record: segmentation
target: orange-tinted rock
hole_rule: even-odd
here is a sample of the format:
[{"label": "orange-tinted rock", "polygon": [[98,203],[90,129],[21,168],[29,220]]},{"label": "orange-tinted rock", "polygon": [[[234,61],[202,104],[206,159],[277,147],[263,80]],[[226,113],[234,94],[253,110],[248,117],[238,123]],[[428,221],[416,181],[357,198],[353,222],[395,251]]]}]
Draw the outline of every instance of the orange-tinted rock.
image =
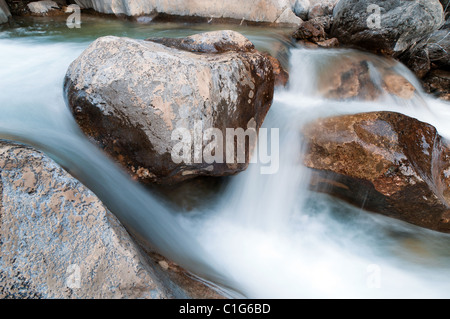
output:
[{"label": "orange-tinted rock", "polygon": [[364,60],[355,61],[351,60],[344,60],[334,64],[326,69],[326,74],[319,77],[319,81],[318,83],[321,94],[327,98],[334,99],[350,99],[355,98],[367,100],[372,100],[379,96],[380,92],[378,88],[374,84],[370,76],[368,62]]},{"label": "orange-tinted rock", "polygon": [[383,87],[390,93],[398,96],[404,99],[411,99],[414,95],[416,90],[414,86],[407,80],[402,76],[398,74],[394,73],[390,73],[385,75],[383,79]]},{"label": "orange-tinted rock", "polygon": [[310,41],[315,43],[326,40],[326,35],[323,27],[320,23],[312,21],[304,21],[293,35],[294,38],[298,40],[305,40]]},{"label": "orange-tinted rock", "polygon": [[318,85],[319,91],[326,98],[339,100],[348,99],[374,100],[382,94],[384,89],[387,93],[395,95],[401,98],[408,99],[412,98],[416,90],[414,86],[405,78],[396,72],[391,68],[394,64],[376,65],[377,72],[375,77],[381,77],[381,85],[375,81],[370,65],[374,63],[371,59],[361,58],[344,59],[333,61],[333,63],[326,66],[323,73],[319,75]]},{"label": "orange-tinted rock", "polygon": [[267,59],[268,58],[272,65],[274,76],[275,87],[276,86],[286,86],[289,79],[289,74],[282,66],[278,59],[275,58],[268,54],[266,54]]},{"label": "orange-tinted rock", "polygon": [[342,198],[365,209],[373,211],[423,227],[444,232],[450,232],[450,211],[449,207],[450,197],[450,150],[446,141],[439,135],[434,127],[428,124],[398,113],[388,112],[373,112],[322,119],[307,125],[303,130],[305,141],[308,145],[303,161],[305,165],[313,170],[312,189]]},{"label": "orange-tinted rock", "polygon": [[334,48],[339,46],[339,40],[338,42],[337,38],[332,38],[323,41],[317,42],[317,45],[324,48]]}]

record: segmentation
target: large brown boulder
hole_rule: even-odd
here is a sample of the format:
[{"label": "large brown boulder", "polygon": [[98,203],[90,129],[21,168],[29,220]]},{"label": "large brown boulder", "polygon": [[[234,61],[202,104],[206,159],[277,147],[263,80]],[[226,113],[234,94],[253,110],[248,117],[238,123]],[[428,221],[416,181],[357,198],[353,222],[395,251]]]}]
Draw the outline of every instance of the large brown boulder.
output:
[{"label": "large brown boulder", "polygon": [[375,112],[321,119],[308,125],[303,130],[304,138],[308,146],[303,159],[305,165],[312,169],[312,189],[337,196],[365,209],[373,211],[420,226],[443,232],[450,232],[450,150],[446,141],[439,135],[434,127],[402,114],[389,112]]},{"label": "large brown boulder", "polygon": [[[172,140],[172,132],[181,128],[189,130],[191,138],[195,136],[196,123],[202,122],[203,129],[216,128],[222,132],[225,141],[226,128],[259,129],[272,102],[274,87],[274,70],[270,58],[256,50],[250,41],[238,33],[231,31],[219,31],[201,34],[178,40],[164,39],[147,41],[113,37],[98,38],[69,67],[65,81],[65,90],[68,104],[82,130],[113,157],[121,163],[137,178],[145,182],[172,183],[201,175],[220,176],[234,174],[248,167],[250,147],[247,143],[245,160],[226,161],[225,154],[221,160],[207,163],[193,158],[195,152],[192,146],[192,160],[175,163],[172,156],[173,147],[180,141]],[[202,142],[200,137],[200,146],[203,153],[207,140]]]},{"label": "large brown boulder", "polygon": [[183,270],[161,256],[152,259],[140,249],[117,219],[92,192],[70,175],[44,154],[31,148],[2,142],[0,148],[0,299],[17,298],[186,298],[215,298],[220,297],[202,284],[188,278]]}]

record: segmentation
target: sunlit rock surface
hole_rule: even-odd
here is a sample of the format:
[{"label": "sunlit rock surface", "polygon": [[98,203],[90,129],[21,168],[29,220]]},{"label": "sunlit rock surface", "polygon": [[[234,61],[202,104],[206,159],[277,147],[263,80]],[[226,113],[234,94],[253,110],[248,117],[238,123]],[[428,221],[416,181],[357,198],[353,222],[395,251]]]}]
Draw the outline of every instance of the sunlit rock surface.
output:
[{"label": "sunlit rock surface", "polygon": [[102,13],[111,14],[133,16],[148,15],[158,13],[162,13],[170,15],[183,16],[213,18],[226,18],[258,22],[298,24],[302,20],[296,16],[293,11],[293,7],[290,0],[262,0],[252,1],[230,0],[226,1],[218,0],[199,0],[195,1],[175,0],[165,0],[161,1],[153,0],[127,0],[123,1],[111,0],[76,0],[76,3],[83,8],[90,8]]},{"label": "sunlit rock surface", "polygon": [[[113,157],[125,166],[132,175],[144,182],[155,182],[172,183],[201,175],[218,176],[234,174],[245,169],[249,165],[251,145],[245,144],[245,157],[238,158],[237,146],[232,162],[226,159],[230,154],[226,144],[226,129],[259,129],[272,103],[275,81],[274,69],[271,59],[254,49],[253,44],[243,36],[233,31],[217,31],[197,35],[183,39],[152,39],[148,41],[114,37],[104,37],[95,41],[71,65],[66,75],[65,88],[68,103],[78,123],[85,133]],[[192,152],[182,161],[177,163],[172,156],[175,147],[181,141],[172,139],[173,132],[185,128],[192,139]],[[218,148],[209,153],[217,157],[214,162],[204,160],[206,145],[215,139],[211,137],[202,145],[202,132],[210,128],[220,129],[223,139],[216,139],[223,148],[221,155]],[[200,149],[195,150],[195,138],[200,134]],[[200,133],[196,124],[201,123]],[[178,153],[185,156],[188,151]]]},{"label": "sunlit rock surface", "polygon": [[[1,189],[0,230],[0,298],[163,298],[218,298],[216,294],[204,286],[182,275],[182,270],[160,256],[154,261],[141,251],[121,224],[92,192],[71,176],[45,155],[31,148],[1,142],[0,147]],[[175,270],[167,269],[166,264]]]}]

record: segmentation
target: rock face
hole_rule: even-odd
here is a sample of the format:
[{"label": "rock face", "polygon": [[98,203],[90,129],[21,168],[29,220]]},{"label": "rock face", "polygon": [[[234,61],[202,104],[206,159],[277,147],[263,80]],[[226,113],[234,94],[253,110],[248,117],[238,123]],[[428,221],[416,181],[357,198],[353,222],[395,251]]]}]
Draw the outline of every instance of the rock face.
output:
[{"label": "rock face", "polygon": [[11,14],[9,10],[8,6],[5,1],[6,0],[0,0],[0,24],[7,23],[11,17]]},{"label": "rock face", "polygon": [[334,21],[331,34],[344,44],[355,45],[370,50],[396,56],[406,50],[412,45],[441,27],[444,22],[444,17],[442,5],[438,0],[413,0],[409,1],[397,0],[388,1],[358,0],[340,0],[336,6],[333,13]]},{"label": "rock face", "polygon": [[177,286],[180,279],[180,270],[176,269],[175,285],[170,278],[174,277],[169,271],[160,267],[161,262],[177,267],[160,256],[154,261],[150,260],[147,255],[143,254],[120,223],[104,206],[94,194],[42,153],[27,147],[1,142],[0,147],[0,161],[1,175],[0,192],[1,196],[0,223],[0,298],[174,298],[204,297],[217,298],[210,290],[197,282],[184,278],[183,287]]},{"label": "rock face", "polygon": [[[234,31],[219,31],[192,36],[185,39],[165,39],[146,41],[112,37],[99,38],[70,66],[66,76],[65,88],[68,104],[83,131],[129,170],[137,178],[145,182],[171,183],[201,175],[220,176],[234,174],[245,169],[249,162],[249,149],[247,144],[245,160],[235,158],[229,161],[212,151],[211,155],[221,157],[212,163],[200,160],[196,156],[204,154],[205,141],[202,146],[201,131],[199,146],[196,152],[193,145],[199,128],[196,124],[201,123],[204,129],[218,128],[225,138],[227,128],[259,129],[272,102],[274,86],[274,72],[270,59],[258,52],[246,38]],[[192,153],[187,156],[190,162],[175,163],[172,156],[173,147],[180,143],[179,139],[172,140],[173,131],[187,129],[192,140]],[[218,137],[217,144],[222,145]]]},{"label": "rock face", "polygon": [[361,207],[420,226],[443,232],[450,232],[450,150],[446,141],[438,134],[433,126],[401,114],[389,112],[375,112],[322,119],[306,126],[303,131],[305,142],[309,144],[304,157],[304,164],[313,170],[312,189],[325,192],[347,200]]},{"label": "rock face", "polygon": [[211,18],[225,18],[258,22],[297,24],[302,21],[294,14],[290,0],[262,0],[250,1],[230,0],[226,1],[216,0],[198,0],[194,1],[176,0],[97,0],[75,0],[75,2],[83,8],[91,8],[100,13],[121,15],[134,16],[150,15],[157,13],[162,13],[170,15]]}]

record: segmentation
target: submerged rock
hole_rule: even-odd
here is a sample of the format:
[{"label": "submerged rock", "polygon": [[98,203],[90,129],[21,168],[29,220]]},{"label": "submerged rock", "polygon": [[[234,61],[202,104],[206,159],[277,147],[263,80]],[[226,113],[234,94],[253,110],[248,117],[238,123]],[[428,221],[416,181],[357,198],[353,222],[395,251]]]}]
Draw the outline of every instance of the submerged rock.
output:
[{"label": "submerged rock", "polygon": [[11,18],[11,14],[7,4],[6,4],[5,0],[0,0],[0,24],[3,24],[8,22]]},{"label": "submerged rock", "polygon": [[182,270],[177,268],[178,277],[171,280],[173,276],[156,263],[161,257],[153,261],[136,245],[121,224],[92,192],[71,176],[45,155],[31,148],[2,142],[0,146],[0,166],[1,170],[0,195],[0,298],[160,298],[215,297],[214,293],[204,286],[185,277],[179,286]]},{"label": "submerged rock", "polygon": [[294,13],[292,7],[291,0],[260,0],[252,1],[230,0],[226,1],[218,0],[174,1],[168,0],[125,0],[121,1],[107,0],[75,0],[75,2],[83,8],[91,8],[101,13],[131,16],[153,15],[160,13],[168,15],[194,17],[201,17],[209,19],[233,19],[241,21],[263,22],[289,24],[298,24],[302,21]]},{"label": "submerged rock", "polygon": [[[272,102],[274,87],[274,68],[269,58],[256,50],[246,38],[234,31],[218,31],[193,36],[183,39],[163,39],[147,41],[113,37],[100,38],[90,45],[70,66],[65,79],[65,88],[68,104],[83,131],[94,140],[114,158],[124,165],[137,178],[145,182],[172,183],[201,175],[218,176],[234,174],[245,169],[249,164],[251,146],[245,145],[245,158],[232,154],[225,144],[227,129],[259,129]],[[183,155],[183,161],[175,161],[173,157],[174,147],[180,144],[180,129],[190,137],[189,141],[183,138],[186,147],[175,155]],[[205,161],[206,144],[211,141],[219,145],[207,153],[215,159]],[[202,137],[203,132],[210,128],[217,128],[223,136],[216,136]],[[231,161],[227,156],[231,154]]]},{"label": "submerged rock", "polygon": [[303,130],[304,139],[308,146],[302,162],[313,171],[312,189],[342,198],[365,209],[373,211],[423,227],[443,232],[450,232],[450,150],[446,141],[439,135],[434,127],[428,124],[398,113],[386,112],[375,112],[321,119],[308,125]]},{"label": "submerged rock", "polygon": [[354,56],[350,58],[342,58],[338,60],[333,60],[331,64],[325,67],[323,73],[319,74],[318,87],[322,96],[331,99],[343,100],[347,99],[374,100],[381,96],[385,92],[404,99],[409,99],[413,97],[416,91],[415,87],[405,78],[396,72],[393,68],[397,62],[393,62],[384,61],[380,63],[375,59]]},{"label": "submerged rock", "polygon": [[421,39],[439,29],[444,24],[444,17],[442,5],[438,0],[413,0],[409,1],[399,0],[386,1],[376,0],[340,0],[336,6],[333,13],[334,21],[331,33],[334,37],[338,38],[341,43],[358,46],[370,50],[396,56],[406,50]]}]

